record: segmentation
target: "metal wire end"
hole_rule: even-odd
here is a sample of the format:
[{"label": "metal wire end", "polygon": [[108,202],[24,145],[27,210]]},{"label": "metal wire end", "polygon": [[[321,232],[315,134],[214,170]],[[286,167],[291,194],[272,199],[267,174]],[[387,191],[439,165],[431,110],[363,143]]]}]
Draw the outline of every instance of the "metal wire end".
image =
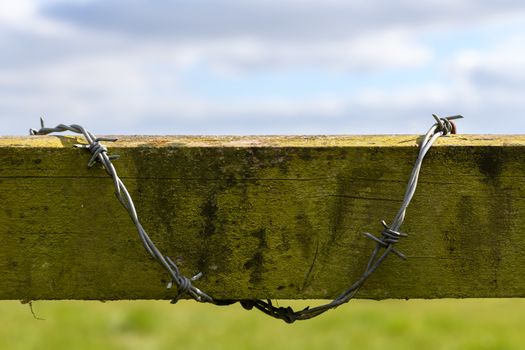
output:
[{"label": "metal wire end", "polygon": [[396,254],[399,257],[404,260],[408,260],[407,259],[406,255],[405,255],[396,249],[395,248],[391,248],[392,253]]},{"label": "metal wire end", "polygon": [[451,134],[456,134],[457,132],[457,128],[454,122],[453,121],[458,119],[462,119],[465,118],[461,115],[455,115],[442,118],[435,114],[432,114],[432,115],[436,122],[436,126],[437,126],[436,132],[442,132],[443,136],[445,136]]},{"label": "metal wire end", "polygon": [[197,301],[203,303],[210,302],[214,302],[214,299],[210,297],[210,296],[203,292],[198,288],[194,286],[190,286],[192,287],[189,290],[189,294]]},{"label": "metal wire end", "polygon": [[[107,152],[107,148],[106,150],[103,146],[96,148],[95,152],[94,150],[92,156],[88,163],[88,167],[92,168],[97,161],[98,161],[98,157],[101,153],[106,152]],[[90,149],[92,150],[91,146]]]},{"label": "metal wire end", "polygon": [[388,234],[389,235],[395,235],[396,238],[401,237],[408,237],[408,234],[406,233],[401,232],[393,230],[383,219],[381,222],[384,228],[384,232]]},{"label": "metal wire end", "polygon": [[432,115],[436,121],[436,122],[438,125],[440,130],[443,130],[444,128],[445,127],[443,122],[441,118],[435,114],[432,114]]},{"label": "metal wire end", "polygon": [[44,121],[42,117],[40,117],[40,121],[41,129],[39,130],[32,128],[29,129],[29,135],[33,136],[35,135],[39,135],[40,130],[44,128]]},{"label": "metal wire end", "polygon": [[368,238],[371,239],[383,247],[387,247],[388,245],[389,244],[379,238],[375,236],[370,233],[366,232],[362,233]]},{"label": "metal wire end", "polygon": [[382,239],[376,237],[368,233],[364,233],[367,237],[372,239],[385,248],[389,247],[392,252],[404,260],[408,259],[405,255],[395,248],[394,249],[393,245],[398,242],[400,238],[409,236],[408,234],[394,230],[382,219],[381,223],[384,228],[381,233],[383,237]]},{"label": "metal wire end", "polygon": [[455,116],[451,116],[444,118],[450,121],[455,120],[461,119],[465,118],[461,115],[453,115]]},{"label": "metal wire end", "polygon": [[435,132],[441,132],[443,136],[446,136],[450,134],[456,134],[457,130],[455,123],[454,124],[453,120],[464,118],[460,115],[458,115],[442,118],[434,114],[432,114],[432,115],[436,121],[436,127]]},{"label": "metal wire end", "polygon": [[189,279],[192,281],[196,281],[202,277],[204,275],[202,274],[204,273],[200,272],[198,273]]},{"label": "metal wire end", "polygon": [[88,163],[88,167],[90,168],[94,166],[97,161],[98,154],[95,153],[90,159]]},{"label": "metal wire end", "polygon": [[104,141],[111,142],[115,142],[119,139],[117,138],[100,137],[98,137],[93,141],[95,142]]}]

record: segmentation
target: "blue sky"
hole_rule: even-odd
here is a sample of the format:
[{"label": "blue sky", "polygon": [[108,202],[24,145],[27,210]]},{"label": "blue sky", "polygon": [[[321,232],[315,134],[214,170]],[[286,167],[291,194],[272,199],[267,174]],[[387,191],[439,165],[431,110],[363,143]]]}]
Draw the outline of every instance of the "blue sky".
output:
[{"label": "blue sky", "polygon": [[26,134],[29,127],[38,127],[38,117],[44,116],[48,124],[79,123],[99,134],[356,134],[423,133],[432,121],[431,114],[462,114],[467,118],[460,122],[459,131],[466,133],[525,133],[525,3],[521,1],[484,1],[450,0],[353,1],[245,0],[241,1],[169,0],[19,0],[0,2],[0,134]]}]

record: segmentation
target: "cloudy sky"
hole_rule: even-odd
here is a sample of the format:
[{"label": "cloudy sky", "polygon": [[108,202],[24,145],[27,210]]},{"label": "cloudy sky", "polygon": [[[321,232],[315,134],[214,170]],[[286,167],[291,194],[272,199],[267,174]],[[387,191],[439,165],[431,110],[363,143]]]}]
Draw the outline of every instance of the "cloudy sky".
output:
[{"label": "cloudy sky", "polygon": [[295,0],[15,0],[0,0],[0,134],[26,134],[29,127],[38,127],[38,118],[44,115],[48,124],[79,123],[99,134],[350,134],[423,133],[432,122],[431,114],[463,114],[467,119],[460,122],[459,131],[467,133],[525,133],[525,2],[514,0],[487,1],[451,0],[352,1],[334,0],[303,1]]}]

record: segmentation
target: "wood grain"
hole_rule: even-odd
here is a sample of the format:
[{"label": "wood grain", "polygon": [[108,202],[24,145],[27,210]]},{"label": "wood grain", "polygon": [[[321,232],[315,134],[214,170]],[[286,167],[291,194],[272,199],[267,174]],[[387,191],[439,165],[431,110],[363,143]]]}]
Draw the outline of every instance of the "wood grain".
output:
[{"label": "wood grain", "polygon": [[[361,232],[380,233],[380,220],[390,221],[398,210],[417,151],[418,136],[273,136],[259,137],[127,136],[108,146],[110,153],[122,155],[114,164],[131,193],[144,226],[160,248],[174,258],[187,276],[202,270],[204,277],[195,284],[216,298],[332,298],[353,282],[361,272],[374,245]],[[73,136],[0,137],[0,299],[163,299],[172,297],[176,291],[166,291],[167,274],[147,255],[126,212],[114,196],[112,182],[101,167],[87,168],[89,153],[71,146],[82,139]],[[406,262],[392,255],[361,289],[360,298],[525,297],[525,136],[459,135],[441,138],[427,156],[420,178],[420,183],[402,229],[411,235],[397,245],[409,258]]]}]

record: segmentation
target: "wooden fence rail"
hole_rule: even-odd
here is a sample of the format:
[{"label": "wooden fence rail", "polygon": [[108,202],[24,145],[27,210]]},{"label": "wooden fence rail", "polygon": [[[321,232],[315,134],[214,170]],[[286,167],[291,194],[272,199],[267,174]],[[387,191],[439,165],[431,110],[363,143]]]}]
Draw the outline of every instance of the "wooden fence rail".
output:
[{"label": "wooden fence rail", "polygon": [[[201,271],[205,276],[195,284],[216,298],[331,298],[351,284],[361,273],[374,244],[361,234],[366,231],[376,234],[381,231],[380,220],[390,221],[399,207],[417,151],[418,136],[156,137],[126,136],[108,146],[111,154],[121,154],[115,165],[133,197],[144,226],[161,250],[172,256],[186,276]],[[166,291],[167,273],[145,253],[130,218],[115,198],[111,180],[100,166],[88,169],[89,152],[71,147],[82,140],[73,136],[0,137],[0,299],[162,299],[172,297],[176,291]],[[396,246],[409,257],[406,262],[392,255],[364,286],[358,297],[369,298],[525,297],[525,136],[489,136],[457,135],[441,138],[426,157],[420,178],[420,183],[402,230],[411,234]]]}]

